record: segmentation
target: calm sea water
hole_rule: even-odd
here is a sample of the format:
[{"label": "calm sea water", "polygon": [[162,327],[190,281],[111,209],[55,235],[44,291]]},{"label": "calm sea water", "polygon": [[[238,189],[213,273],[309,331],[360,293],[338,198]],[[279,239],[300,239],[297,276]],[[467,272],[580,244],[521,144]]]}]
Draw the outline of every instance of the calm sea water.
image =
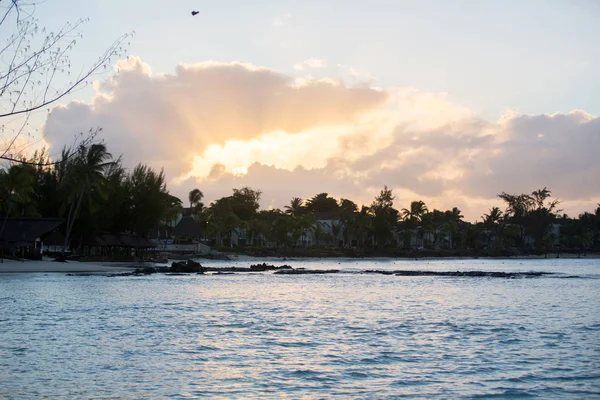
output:
[{"label": "calm sea water", "polygon": [[[294,267],[343,269],[343,274],[293,276],[262,274],[125,277],[69,276],[62,274],[0,274],[0,398],[63,398],[67,399],[106,398],[140,399],[159,398],[395,398],[600,398],[600,260],[547,260],[346,261],[342,260],[286,261]],[[365,269],[400,269],[537,271],[560,272],[558,276],[523,279],[383,276],[353,273]],[[216,265],[249,266],[249,262],[212,262]]]}]

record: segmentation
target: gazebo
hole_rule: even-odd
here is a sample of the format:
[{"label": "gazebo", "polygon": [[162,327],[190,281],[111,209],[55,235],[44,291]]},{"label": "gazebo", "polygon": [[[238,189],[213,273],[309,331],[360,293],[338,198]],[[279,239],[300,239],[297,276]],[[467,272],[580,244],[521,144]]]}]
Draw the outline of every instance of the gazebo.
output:
[{"label": "gazebo", "polygon": [[157,247],[156,245],[146,238],[139,236],[122,233],[118,234],[105,233],[91,236],[83,240],[82,245],[82,256],[94,257],[129,260],[136,257],[144,258],[146,250]]}]

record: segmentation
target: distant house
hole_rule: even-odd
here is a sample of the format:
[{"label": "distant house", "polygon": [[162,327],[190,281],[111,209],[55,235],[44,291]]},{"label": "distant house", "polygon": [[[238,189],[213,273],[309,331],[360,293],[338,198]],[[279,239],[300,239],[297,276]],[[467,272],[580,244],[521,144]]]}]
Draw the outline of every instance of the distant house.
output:
[{"label": "distant house", "polygon": [[64,223],[64,219],[56,218],[7,218],[4,229],[0,237],[0,249],[6,254],[11,254],[15,256],[37,259],[41,258],[43,251],[43,243],[44,239],[53,233]]},{"label": "distant house", "polygon": [[172,231],[172,235],[176,242],[180,241],[183,239],[202,239],[205,235],[205,231],[203,226],[198,222],[194,219],[192,215],[184,215],[179,221]]},{"label": "distant house", "polygon": [[[560,224],[556,223],[552,223],[549,227],[545,235],[545,238],[549,245],[556,247],[560,245]],[[532,248],[536,246],[536,242],[535,238],[530,235],[526,234],[523,239],[525,246],[532,247]]]},{"label": "distant house", "polygon": [[168,220],[165,225],[169,228],[173,228],[179,224],[181,220],[185,217],[194,217],[195,211],[195,209],[188,207],[182,209],[182,213],[181,211],[173,220]]},{"label": "distant house", "polygon": [[397,247],[403,248],[420,249],[426,248],[443,249],[448,249],[453,247],[453,238],[451,232],[445,229],[443,224],[441,224],[432,229],[426,229],[420,225],[413,228],[402,228],[394,232],[393,233],[393,237],[397,244]]},{"label": "distant house", "polygon": [[195,220],[191,214],[182,217],[177,225],[172,229],[173,245],[165,246],[165,250],[180,251],[189,251],[197,254],[210,252],[210,247],[205,242],[205,229],[202,224]]},{"label": "distant house", "polygon": [[[330,212],[315,212],[316,219],[316,223],[320,224],[322,232],[325,234],[325,243],[337,246],[342,247],[346,244],[344,240],[344,225],[340,218],[336,213]],[[315,229],[313,229],[311,237],[306,244],[310,245],[317,242],[315,235]],[[323,240],[319,240],[319,244],[323,244]]]},{"label": "distant house", "polygon": [[173,220],[165,222],[166,224],[150,231],[148,238],[155,246],[155,251],[200,254],[210,253],[210,247],[205,244],[205,227],[194,219],[194,210],[191,208],[184,208],[182,212]]}]

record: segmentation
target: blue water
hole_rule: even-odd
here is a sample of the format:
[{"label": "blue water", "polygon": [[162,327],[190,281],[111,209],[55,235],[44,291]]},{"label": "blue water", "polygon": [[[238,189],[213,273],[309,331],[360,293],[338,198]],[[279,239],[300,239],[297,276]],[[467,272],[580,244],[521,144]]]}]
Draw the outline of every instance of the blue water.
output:
[{"label": "blue water", "polygon": [[[17,399],[44,398],[259,398],[514,398],[600,398],[600,260],[540,260],[343,261],[339,260],[285,261],[295,267],[343,269],[338,275],[273,275],[269,273],[213,275],[125,277],[71,276],[64,274],[0,274],[0,398]],[[517,279],[450,277],[408,277],[356,274],[363,269],[414,269],[444,270],[557,271],[557,276]],[[249,266],[250,262],[215,262],[211,265]]]}]

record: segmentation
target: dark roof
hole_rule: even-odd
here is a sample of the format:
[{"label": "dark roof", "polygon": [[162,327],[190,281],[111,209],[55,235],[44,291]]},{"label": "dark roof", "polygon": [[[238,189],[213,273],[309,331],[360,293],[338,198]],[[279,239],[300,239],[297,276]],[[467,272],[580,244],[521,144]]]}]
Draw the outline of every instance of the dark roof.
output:
[{"label": "dark roof", "polygon": [[[3,232],[0,238],[0,242],[16,243],[23,244],[33,244],[37,238],[42,238],[55,230],[64,223],[64,219],[58,218],[8,218]],[[4,222],[0,220],[0,225]]]},{"label": "dark roof", "polygon": [[126,247],[139,248],[152,248],[157,246],[145,237],[134,235],[118,235],[122,242],[126,244]]},{"label": "dark roof", "polygon": [[126,234],[101,234],[89,237],[84,241],[84,245],[90,246],[113,247],[140,248],[152,248],[157,246],[144,237]]},{"label": "dark roof", "polygon": [[196,221],[193,217],[189,216],[184,216],[173,230],[173,236],[178,237],[186,236],[191,237],[200,237],[204,236],[204,229],[201,224]]}]

